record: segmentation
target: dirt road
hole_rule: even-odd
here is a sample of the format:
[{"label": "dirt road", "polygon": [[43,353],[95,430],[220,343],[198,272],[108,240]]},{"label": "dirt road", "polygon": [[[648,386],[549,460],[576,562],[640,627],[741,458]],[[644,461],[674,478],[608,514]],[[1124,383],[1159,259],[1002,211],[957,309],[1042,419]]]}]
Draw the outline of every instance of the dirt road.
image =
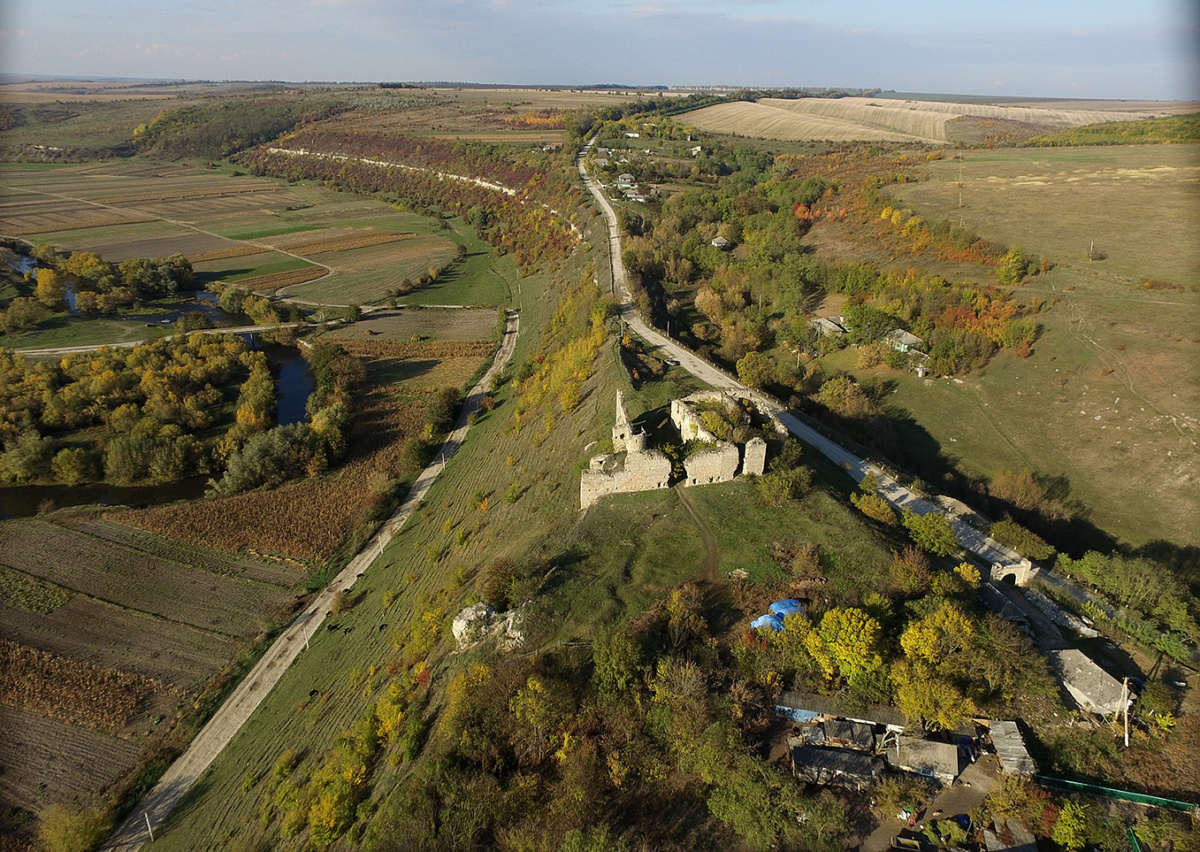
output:
[{"label": "dirt road", "polygon": [[392,538],[402,529],[446,464],[461,445],[469,429],[468,419],[490,387],[491,382],[511,357],[518,336],[519,318],[516,311],[509,311],[504,339],[492,365],[468,395],[455,428],[446,439],[436,461],[421,473],[402,504],[339,575],[308,604],[300,616],[282,633],[196,737],[182,756],[173,763],[157,784],[116,831],[105,848],[114,852],[135,852],[149,840],[146,821],[158,827],[257,708],[292,662],[304,651],[307,641],[319,628],[339,591],[353,586],[359,574],[366,572]]}]

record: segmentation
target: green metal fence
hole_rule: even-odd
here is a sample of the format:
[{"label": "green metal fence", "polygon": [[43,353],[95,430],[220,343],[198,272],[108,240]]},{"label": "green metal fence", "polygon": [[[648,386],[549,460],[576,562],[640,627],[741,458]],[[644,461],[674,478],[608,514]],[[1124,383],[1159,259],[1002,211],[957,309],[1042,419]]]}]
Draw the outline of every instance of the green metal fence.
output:
[{"label": "green metal fence", "polygon": [[1193,813],[1200,817],[1200,807],[1195,803],[1186,802],[1079,782],[1039,775],[1035,775],[1033,780],[1040,785],[1134,802],[1139,804]]}]

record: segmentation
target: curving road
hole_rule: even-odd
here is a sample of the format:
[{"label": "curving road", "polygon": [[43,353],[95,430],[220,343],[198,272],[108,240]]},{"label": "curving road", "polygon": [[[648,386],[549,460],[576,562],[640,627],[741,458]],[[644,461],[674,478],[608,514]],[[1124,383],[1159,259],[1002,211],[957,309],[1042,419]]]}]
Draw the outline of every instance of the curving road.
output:
[{"label": "curving road", "polygon": [[116,831],[105,848],[111,852],[135,852],[148,841],[147,818],[152,825],[160,825],[261,703],[294,660],[300,655],[331,609],[336,593],[353,586],[359,576],[367,570],[415,511],[445,465],[461,445],[469,429],[468,417],[478,406],[494,378],[510,359],[518,337],[519,314],[510,309],[504,338],[491,366],[468,395],[457,423],[443,445],[436,461],[423,470],[401,505],[350,562],[281,634],[199,733],[184,753],[171,765],[157,784]]},{"label": "curving road", "polygon": [[[608,227],[613,293],[617,300],[621,317],[639,336],[679,363],[682,368],[713,387],[739,397],[751,399],[760,409],[773,413],[792,435],[813,447],[841,468],[858,483],[868,474],[874,474],[880,484],[880,494],[897,509],[907,509],[921,515],[943,512],[942,508],[903,486],[877,466],[859,457],[795,417],[776,401],[752,389],[650,326],[636,313],[621,255],[620,234],[614,209],[599,184],[586,170],[585,158],[598,137],[593,136],[578,155],[577,164],[580,175],[602,211]],[[955,517],[948,517],[960,544],[990,565],[1020,563],[1023,557]]]}]

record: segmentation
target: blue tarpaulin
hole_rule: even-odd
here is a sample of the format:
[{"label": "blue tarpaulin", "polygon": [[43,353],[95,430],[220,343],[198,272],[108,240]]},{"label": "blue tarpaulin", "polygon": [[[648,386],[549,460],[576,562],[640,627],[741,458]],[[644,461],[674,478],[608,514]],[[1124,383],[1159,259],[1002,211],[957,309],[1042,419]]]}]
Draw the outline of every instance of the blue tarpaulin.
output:
[{"label": "blue tarpaulin", "polygon": [[775,631],[784,631],[784,626],[783,619],[779,615],[773,614],[767,614],[757,618],[751,622],[751,627],[755,629],[761,629],[765,628]]},{"label": "blue tarpaulin", "polygon": [[803,609],[798,600],[794,599],[787,599],[772,603],[769,608],[770,612],[782,617],[796,613],[803,613]]}]

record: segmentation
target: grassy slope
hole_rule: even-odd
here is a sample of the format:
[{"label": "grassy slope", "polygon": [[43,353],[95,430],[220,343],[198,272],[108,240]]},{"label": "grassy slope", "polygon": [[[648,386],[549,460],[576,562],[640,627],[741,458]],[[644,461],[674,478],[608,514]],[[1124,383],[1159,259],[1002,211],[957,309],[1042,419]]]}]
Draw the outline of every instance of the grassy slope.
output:
[{"label": "grassy slope", "polygon": [[[480,422],[431,491],[421,510],[354,589],[360,602],[348,615],[333,619],[341,631],[322,631],[168,824],[158,843],[165,848],[189,849],[195,836],[209,837],[213,848],[277,848],[278,823],[263,827],[257,819],[266,784],[258,780],[288,747],[303,754],[297,777],[315,768],[341,732],[367,709],[387,680],[381,673],[370,686],[351,675],[383,670],[398,658],[390,642],[398,629],[432,611],[443,623],[473,597],[475,574],[495,558],[505,556],[549,573],[526,628],[541,646],[589,638],[598,625],[638,616],[680,581],[704,578],[704,550],[697,525],[673,491],[618,496],[603,501],[580,520],[578,513],[578,474],[589,454],[588,446],[612,427],[614,391],[625,390],[633,407],[656,406],[681,389],[670,382],[644,385],[637,396],[612,351],[605,351],[580,407],[560,421],[540,446],[535,446],[536,425],[511,433],[511,383],[498,392],[499,407]],[[814,541],[826,548],[835,582],[846,586],[876,583],[889,561],[886,545],[837,499],[817,491],[800,506],[778,512],[763,507],[752,485],[737,483],[688,492],[701,518],[714,533],[722,552],[720,571],[747,566],[753,583],[768,583],[781,576],[766,554],[769,543],[782,535],[789,541]],[[529,355],[546,315],[554,285],[536,277],[523,282],[526,303],[517,363]],[[446,639],[434,655],[434,700],[455,672],[482,653],[445,656]],[[375,773],[373,798],[379,801],[405,774],[381,762]],[[514,504],[500,498],[514,482],[523,491]],[[474,507],[477,492],[490,498],[486,512]],[[398,595],[390,607],[382,605],[385,591]],[[460,529],[469,535],[461,547],[454,543]],[[429,557],[439,550],[447,554],[438,562]],[[530,301],[533,289],[542,288],[542,295]]]},{"label": "grassy slope", "polygon": [[[970,476],[989,477],[1000,471],[1032,470],[1059,479],[1093,525],[1135,546],[1162,539],[1186,546],[1200,543],[1193,520],[1200,512],[1200,495],[1187,485],[1200,475],[1195,417],[1200,409],[1200,386],[1189,380],[1200,340],[1200,298],[1191,288],[1200,283],[1200,253],[1193,238],[1200,225],[1192,185],[1182,181],[1200,167],[1200,151],[1194,146],[966,151],[964,208],[958,208],[958,163],[943,160],[926,166],[930,179],[898,188],[894,194],[923,216],[962,218],[984,235],[1046,256],[1059,265],[1049,274],[1027,280],[1018,296],[1059,302],[1036,318],[1046,327],[1029,360],[1000,352],[982,373],[957,381],[925,379],[884,369],[883,375],[897,384],[888,402],[909,414],[900,425],[909,445],[950,460]],[[838,353],[827,365],[856,372],[853,353]],[[1146,278],[1160,278],[1180,288],[1146,290],[1140,283]],[[1089,233],[1108,257],[1088,263]],[[818,252],[839,250],[833,241]]]}]

